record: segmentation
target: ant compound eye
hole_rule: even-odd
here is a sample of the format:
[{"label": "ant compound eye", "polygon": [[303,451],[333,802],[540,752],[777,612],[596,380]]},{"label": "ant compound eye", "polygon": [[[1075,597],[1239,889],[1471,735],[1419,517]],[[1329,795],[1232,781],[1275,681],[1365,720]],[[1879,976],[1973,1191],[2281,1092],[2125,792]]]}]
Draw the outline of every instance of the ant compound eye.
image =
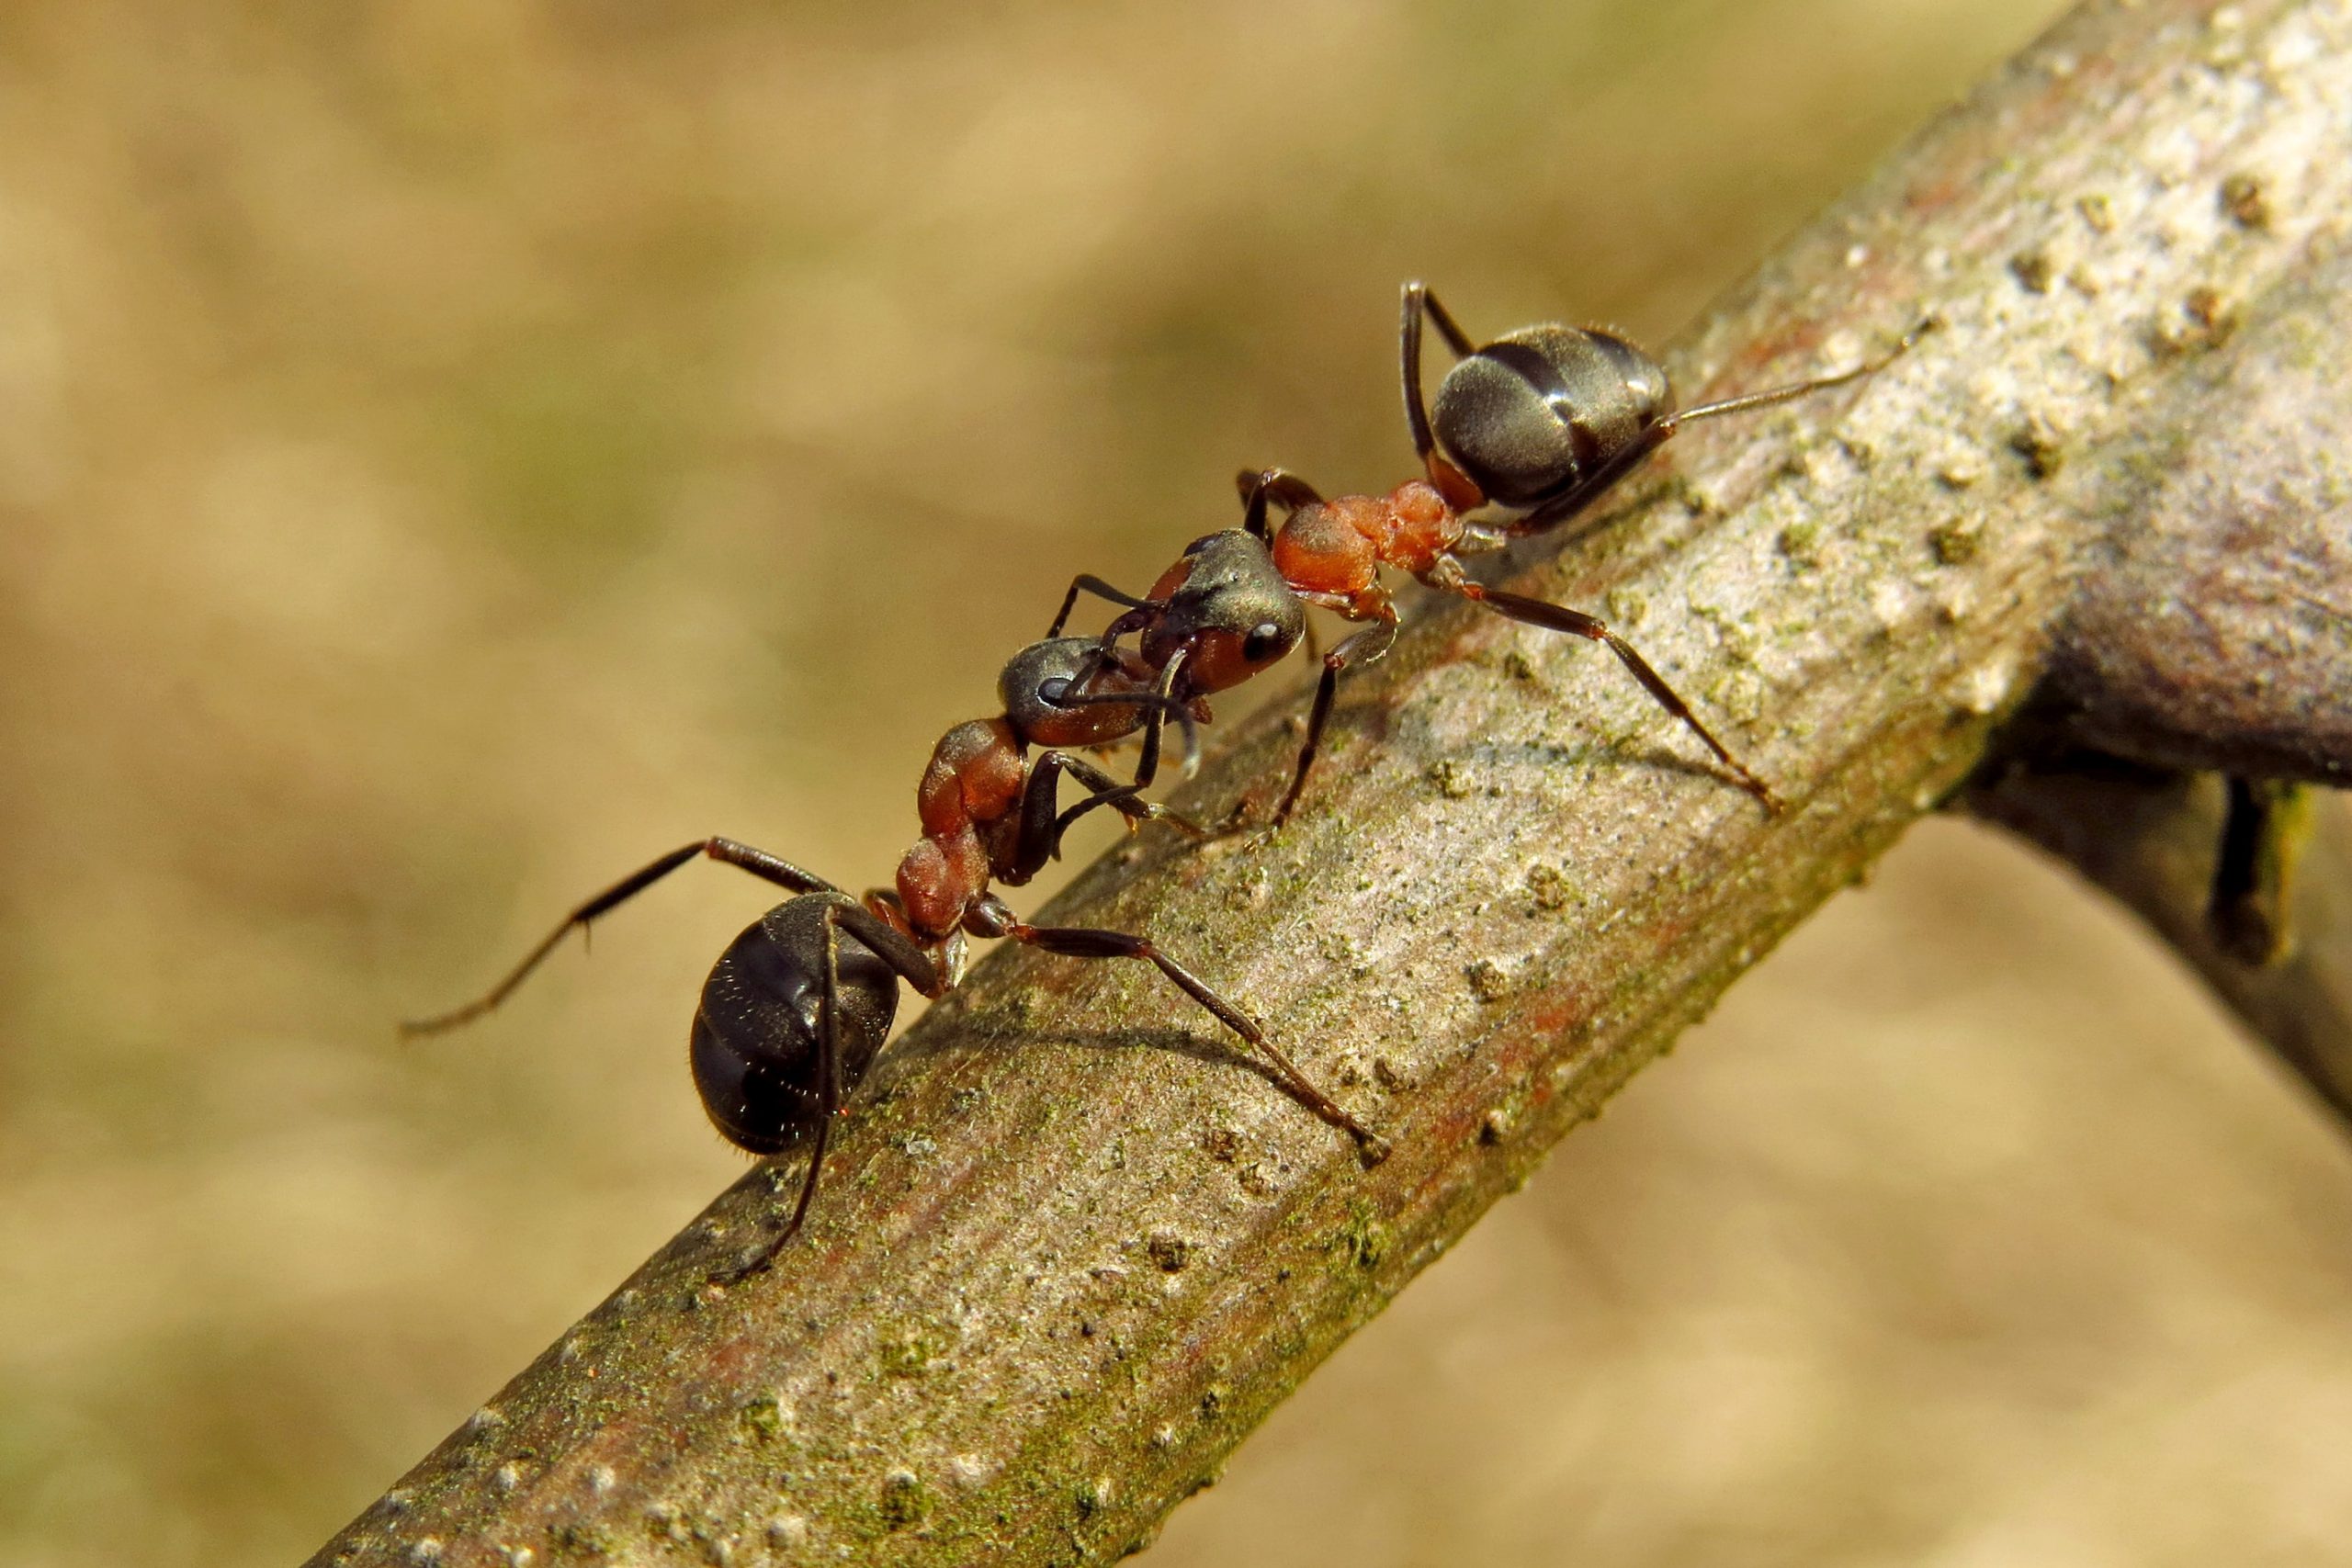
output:
[{"label": "ant compound eye", "polygon": [[1064,698],[1069,694],[1072,682],[1068,677],[1053,677],[1041,682],[1037,689],[1037,694],[1046,704],[1057,707],[1064,705]]},{"label": "ant compound eye", "polygon": [[1250,664],[1261,663],[1278,656],[1284,649],[1283,627],[1270,622],[1261,624],[1246,635],[1242,649],[1243,657]]}]

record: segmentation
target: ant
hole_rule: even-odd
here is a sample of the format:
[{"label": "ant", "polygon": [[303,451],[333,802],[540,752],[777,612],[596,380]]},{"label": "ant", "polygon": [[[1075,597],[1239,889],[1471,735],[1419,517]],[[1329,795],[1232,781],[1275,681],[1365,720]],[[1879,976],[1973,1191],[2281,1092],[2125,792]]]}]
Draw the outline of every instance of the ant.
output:
[{"label": "ant", "polygon": [[[1098,807],[1116,809],[1133,825],[1162,819],[1198,838],[1204,829],[1165,807],[1140,799],[1159,764],[1161,733],[1171,718],[1183,728],[1188,762],[1204,705],[1175,694],[1198,655],[1181,650],[1156,665],[1091,637],[1048,637],[1020,651],[1000,673],[1001,716],[956,725],[937,743],[917,789],[922,836],[900,861],[893,888],[869,891],[861,901],[812,872],[737,840],[714,836],[673,850],[578,906],[483,997],[443,1015],[401,1025],[408,1035],[441,1032],[497,1008],[565,938],[699,857],[746,871],[795,895],[747,928],[721,954],[705,985],[690,1034],[690,1066],[707,1113],[724,1138],[754,1155],[771,1156],[807,1143],[810,1158],[784,1227],[729,1278],[763,1272],[801,1226],[816,1190],[831,1122],[881,1051],[895,1017],[900,981],[933,1000],[962,982],[967,937],[1007,939],[1067,957],[1146,961],[1271,1063],[1278,1077],[1314,1114],[1353,1138],[1369,1164],[1385,1156],[1387,1146],[1311,1081],[1252,1020],[1145,937],[1105,929],[1034,926],[1019,920],[989,885],[1023,886],[1056,854],[1070,822]],[[1145,740],[1135,779],[1124,783],[1063,747],[1102,748],[1141,730]],[[1065,773],[1094,793],[1064,813],[1057,796]]]},{"label": "ant", "polygon": [[[1386,565],[1514,620],[1604,643],[1661,707],[1690,729],[1748,794],[1775,814],[1782,805],[1770,786],[1730,751],[1632,645],[1594,615],[1472,581],[1461,560],[1561,525],[1583,511],[1682,427],[1696,421],[1759,409],[1868,378],[1908,350],[1937,321],[1923,320],[1883,355],[1832,375],[1677,410],[1663,367],[1636,346],[1610,332],[1550,324],[1523,327],[1476,347],[1426,284],[1405,285],[1400,344],[1407,422],[1425,474],[1384,495],[1345,495],[1328,501],[1302,478],[1281,468],[1245,469],[1236,479],[1244,505],[1244,526],[1197,538],[1144,597],[1132,596],[1091,575],[1075,578],[1048,636],[1058,636],[1082,591],[1125,606],[1100,639],[1106,660],[1126,632],[1137,633],[1143,664],[1162,671],[1187,665],[1165,689],[1177,701],[1225,690],[1284,657],[1303,637],[1307,604],[1366,625],[1322,655],[1322,671],[1291,783],[1271,820],[1279,829],[1297,805],[1320,744],[1342,670],[1382,658],[1396,636],[1397,611],[1378,573]],[[1455,355],[1431,407],[1424,403],[1420,361],[1425,321],[1433,324]],[[1490,504],[1521,510],[1502,520],[1472,520],[1465,514]]]}]

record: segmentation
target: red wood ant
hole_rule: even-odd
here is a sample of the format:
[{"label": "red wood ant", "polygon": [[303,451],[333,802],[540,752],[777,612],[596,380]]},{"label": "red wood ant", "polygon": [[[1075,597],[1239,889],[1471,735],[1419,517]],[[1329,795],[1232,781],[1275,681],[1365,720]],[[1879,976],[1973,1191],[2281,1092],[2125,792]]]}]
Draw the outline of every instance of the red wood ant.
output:
[{"label": "red wood ant", "polygon": [[[900,862],[894,888],[870,891],[860,901],[815,874],[738,840],[713,837],[675,849],[578,906],[485,995],[454,1011],[401,1026],[411,1035],[449,1030],[495,1009],[567,937],[697,857],[737,867],[795,894],[745,930],[721,954],[705,985],[690,1034],[690,1067],[707,1115],[729,1142],[763,1156],[808,1144],[810,1159],[785,1225],[732,1278],[763,1271],[801,1225],[814,1194],[832,1119],[881,1050],[895,1018],[899,981],[934,999],[962,981],[967,937],[1005,938],[1066,957],[1147,961],[1271,1063],[1280,1079],[1314,1114],[1354,1138],[1369,1161],[1385,1156],[1387,1146],[1315,1085],[1250,1018],[1144,937],[1116,931],[1025,924],[990,889],[991,882],[1023,885],[1056,853],[1071,820],[1098,807],[1116,809],[1133,824],[1163,819],[1197,837],[1201,828],[1140,794],[1153,781],[1168,721],[1182,727],[1190,757],[1193,722],[1206,714],[1194,697],[1171,695],[1203,655],[1182,649],[1155,665],[1090,637],[1052,637],[1029,646],[1009,661],[999,678],[1003,715],[955,726],[938,741],[917,791],[922,836]],[[1136,776],[1125,783],[1062,747],[1103,747],[1141,730],[1145,740]],[[1065,813],[1058,808],[1059,779],[1067,773],[1094,793]]]},{"label": "red wood ant", "polygon": [[[1082,591],[1125,606],[1102,636],[1106,659],[1121,636],[1136,632],[1144,665],[1163,671],[1184,660],[1183,672],[1165,689],[1179,701],[1233,686],[1287,654],[1304,635],[1306,604],[1367,625],[1328,651],[1292,781],[1272,818],[1278,828],[1296,806],[1320,743],[1341,671],[1385,655],[1396,637],[1397,613],[1379,570],[1390,566],[1520,622],[1603,642],[1660,706],[1688,728],[1746,790],[1774,812],[1781,804],[1767,784],[1736,758],[1633,646],[1593,615],[1481,585],[1468,578],[1461,560],[1561,525],[1585,509],[1687,423],[1769,406],[1863,378],[1909,349],[1934,321],[1922,321],[1883,355],[1832,375],[1676,411],[1665,371],[1640,349],[1609,332],[1549,324],[1521,328],[1476,347],[1422,282],[1405,286],[1400,348],[1407,422],[1425,474],[1382,496],[1348,495],[1327,501],[1303,479],[1277,468],[1239,473],[1245,526],[1197,539],[1141,599],[1088,575],[1075,579],[1050,635],[1057,635]],[[1420,365],[1424,321],[1432,321],[1456,356],[1430,408],[1424,405]],[[1466,513],[1490,503],[1524,510],[1500,520],[1471,520]],[[1269,507],[1284,511],[1278,530]]]}]

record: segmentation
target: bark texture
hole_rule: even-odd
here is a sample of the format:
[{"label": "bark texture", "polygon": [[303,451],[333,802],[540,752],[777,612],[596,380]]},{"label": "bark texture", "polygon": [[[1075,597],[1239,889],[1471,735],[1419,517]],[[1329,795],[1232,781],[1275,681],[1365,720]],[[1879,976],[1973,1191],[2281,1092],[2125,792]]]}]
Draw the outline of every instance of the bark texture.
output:
[{"label": "bark texture", "polygon": [[[2101,0],[2080,10],[1784,248],[1668,355],[1687,401],[1844,365],[1934,311],[1945,327],[1875,380],[1747,418],[1694,427],[1634,479],[1599,525],[1518,561],[1514,589],[1607,614],[1791,803],[1778,820],[1723,780],[1602,653],[1457,605],[1419,605],[1391,658],[1346,682],[1326,765],[1285,832],[1195,849],[1147,833],[1088,872],[1051,918],[1147,932],[1236,998],[1396,1150],[1371,1171],[1149,972],[1001,951],[896,1046],[837,1138],[811,1221],[774,1272],[730,1290],[710,1283],[789,1200],[797,1164],[750,1174],[317,1555],[337,1562],[1070,1562],[1114,1558],[1146,1539],[1273,1404],[1791,929],[1964,782],[2046,670],[2122,739],[2211,764],[2340,779],[2352,768],[2343,479],[2323,438],[2300,443],[2309,482],[2266,480],[2267,439],[2307,418],[2343,430],[2343,332],[2290,325],[2312,289],[2335,310],[2352,198],[2352,9],[2338,1]],[[1206,815],[1279,789],[1295,739],[1295,703],[1250,724],[1177,804]],[[2149,681],[2232,685],[2229,700],[2185,706]],[[2120,560],[2142,575],[2109,601],[2075,598],[2077,580],[2119,582]],[[2269,574],[2217,597],[2209,581],[2255,557]],[[2269,525],[2313,528],[2290,562],[2273,558]],[[2160,631],[2123,656],[2112,626]],[[2166,660],[2202,649],[2205,674]]]}]

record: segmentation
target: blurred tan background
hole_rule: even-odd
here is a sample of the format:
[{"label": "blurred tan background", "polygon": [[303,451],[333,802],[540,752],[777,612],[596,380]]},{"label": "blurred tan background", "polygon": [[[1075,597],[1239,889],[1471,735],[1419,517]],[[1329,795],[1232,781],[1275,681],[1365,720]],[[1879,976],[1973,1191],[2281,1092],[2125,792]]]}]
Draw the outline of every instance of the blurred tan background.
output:
[{"label": "blurred tan background", "polygon": [[[465,998],[579,896],[673,843],[718,829],[790,853],[854,886],[883,879],[910,834],[915,772],[948,722],[989,711],[996,664],[1040,629],[1072,570],[1142,584],[1185,538],[1227,520],[1234,468],[1279,459],[1334,485],[1390,484],[1408,459],[1393,375],[1396,286],[1428,275],[1475,329],[1577,315],[1662,339],[1813,208],[2056,14],[2053,0],[1721,0],[1078,6],[403,0],[349,6],[79,3],[0,17],[0,1561],[24,1568],[293,1562],[359,1508],[741,1168],[700,1117],[680,1049],[704,967],[763,900],[743,879],[690,874],[609,923],[486,1028],[401,1046],[390,1021]],[[2352,1505],[2352,1147],[2124,923],[2008,845],[1939,824],[1822,918],[1309,1385],[1167,1529],[1154,1564],[2292,1564],[2338,1559]]]}]

